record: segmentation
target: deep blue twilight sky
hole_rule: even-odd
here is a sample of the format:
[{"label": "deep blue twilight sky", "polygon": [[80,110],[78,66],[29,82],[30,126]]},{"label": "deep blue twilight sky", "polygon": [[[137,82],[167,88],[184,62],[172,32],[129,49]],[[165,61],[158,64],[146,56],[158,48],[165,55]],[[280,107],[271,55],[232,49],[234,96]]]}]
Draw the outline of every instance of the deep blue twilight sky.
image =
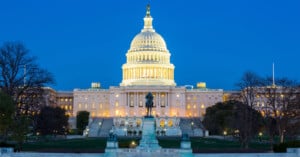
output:
[{"label": "deep blue twilight sky", "polygon": [[[201,81],[207,82],[207,88],[221,88],[226,90],[235,89],[234,85],[240,78],[245,71],[250,70],[255,72],[262,76],[272,76],[272,62],[275,61],[275,76],[280,77],[287,77],[291,79],[300,80],[300,0],[294,0],[215,0],[151,0],[151,14],[154,19],[153,23],[155,30],[163,36],[172,55],[170,60],[175,66],[175,80],[178,85],[194,84]],[[133,38],[143,28],[143,19],[148,0],[43,0],[0,0],[0,43],[7,41],[22,41],[33,55],[37,56],[39,64],[54,74],[57,83],[51,87],[57,90],[72,90],[76,88],[88,88],[93,80],[101,83],[106,89],[111,85],[118,86],[122,79],[121,65],[126,61],[125,55]]]}]

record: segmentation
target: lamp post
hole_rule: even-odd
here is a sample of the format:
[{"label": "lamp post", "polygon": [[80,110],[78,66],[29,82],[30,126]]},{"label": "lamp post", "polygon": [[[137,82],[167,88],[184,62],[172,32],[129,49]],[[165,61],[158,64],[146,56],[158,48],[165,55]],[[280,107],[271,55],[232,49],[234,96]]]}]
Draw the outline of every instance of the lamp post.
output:
[{"label": "lamp post", "polygon": [[191,124],[192,134],[194,137],[194,122],[192,120]]},{"label": "lamp post", "polygon": [[223,132],[224,138],[224,140],[227,134],[227,131],[225,129]]},{"label": "lamp post", "polygon": [[262,137],[263,133],[261,132],[259,132],[259,141],[261,142],[262,141]]},{"label": "lamp post", "polygon": [[135,148],[136,146],[135,140],[134,142],[133,140],[130,144],[130,148]]}]

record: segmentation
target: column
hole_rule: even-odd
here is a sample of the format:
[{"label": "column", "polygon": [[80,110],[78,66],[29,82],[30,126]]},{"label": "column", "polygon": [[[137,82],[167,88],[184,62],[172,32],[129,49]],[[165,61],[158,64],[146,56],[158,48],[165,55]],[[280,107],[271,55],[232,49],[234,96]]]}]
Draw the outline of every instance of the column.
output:
[{"label": "column", "polygon": [[126,97],[127,103],[126,105],[128,108],[129,104],[129,95],[127,91],[126,93]]},{"label": "column", "polygon": [[151,76],[152,79],[154,76],[154,70],[152,66],[150,69],[151,73],[150,77]]}]

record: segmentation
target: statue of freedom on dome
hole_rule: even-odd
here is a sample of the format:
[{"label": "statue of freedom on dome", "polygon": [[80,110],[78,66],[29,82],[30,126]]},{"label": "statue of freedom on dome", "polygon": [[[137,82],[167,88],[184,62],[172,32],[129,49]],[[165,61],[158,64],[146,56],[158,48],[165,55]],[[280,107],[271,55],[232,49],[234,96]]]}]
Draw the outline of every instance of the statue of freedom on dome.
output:
[{"label": "statue of freedom on dome", "polygon": [[152,112],[153,104],[153,96],[151,92],[150,92],[146,95],[145,99],[146,97],[146,104],[145,102],[147,110],[146,115],[146,117],[152,117],[151,112]]}]

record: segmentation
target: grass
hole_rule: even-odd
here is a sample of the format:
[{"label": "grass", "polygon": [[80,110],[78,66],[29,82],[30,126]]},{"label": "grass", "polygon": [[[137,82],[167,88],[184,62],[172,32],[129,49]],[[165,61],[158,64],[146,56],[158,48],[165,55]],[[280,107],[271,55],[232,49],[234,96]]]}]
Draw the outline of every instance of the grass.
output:
[{"label": "grass", "polygon": [[[106,147],[106,138],[85,138],[83,139],[57,140],[52,141],[29,143],[25,143],[23,146],[23,151],[49,152],[73,152],[77,153],[82,152],[98,152],[103,153]],[[236,141],[231,141],[219,139],[202,138],[199,137],[195,138],[191,138],[191,145],[194,152],[240,152],[245,149],[241,149],[240,144]],[[163,138],[158,138],[159,145],[164,148],[180,148],[180,144],[181,138],[177,137],[167,137]],[[271,145],[263,143],[256,142],[249,145],[250,149],[249,150],[254,152],[269,151]],[[121,138],[118,140],[120,148],[129,148],[133,146],[129,145],[134,141],[138,146],[140,138]]]},{"label": "grass", "polygon": [[106,138],[86,138],[84,139],[78,139],[62,140],[58,140],[42,142],[29,143],[25,143],[23,146],[23,151],[28,151],[47,152],[104,152],[104,150],[106,146]]},{"label": "grass", "polygon": [[225,140],[221,139],[217,139],[201,138],[193,138],[191,139],[192,147],[193,151],[196,152],[264,152],[269,151],[271,150],[270,145],[266,143],[254,142],[250,143],[248,149],[243,149],[238,141]]}]

